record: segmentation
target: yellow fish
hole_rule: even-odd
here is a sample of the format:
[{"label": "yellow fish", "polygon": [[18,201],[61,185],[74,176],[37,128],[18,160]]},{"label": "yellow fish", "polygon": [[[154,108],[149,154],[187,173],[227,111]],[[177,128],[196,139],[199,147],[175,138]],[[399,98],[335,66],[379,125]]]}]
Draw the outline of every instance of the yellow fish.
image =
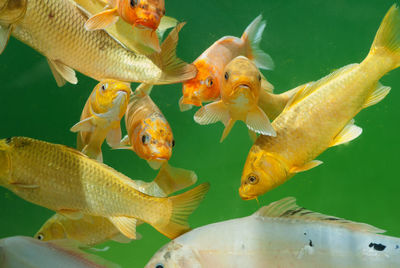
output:
[{"label": "yellow fish", "polygon": [[351,141],[360,135],[363,129],[354,125],[353,117],[363,109],[379,102],[389,93],[390,89],[377,82],[383,75],[400,65],[400,14],[397,6],[393,5],[384,18],[367,57],[361,63],[348,65],[315,82],[309,83],[299,87],[295,96],[290,100],[285,109],[274,121],[272,125],[277,133],[277,137],[260,136],[250,150],[243,171],[239,193],[242,199],[253,199],[282,184],[297,173],[308,170],[321,164],[322,162],[314,159],[328,148],[334,146]]},{"label": "yellow fish", "polygon": [[130,178],[103,164],[98,162],[75,150],[62,145],[57,145],[23,137],[14,137],[0,140],[0,185],[7,188],[23,199],[52,210],[71,219],[81,219],[86,214],[108,218],[119,231],[130,239],[136,239],[136,224],[138,220],[148,223],[160,232],[170,238],[176,237],[189,230],[187,218],[197,207],[204,197],[209,188],[209,183],[204,183],[191,190],[179,195],[166,198],[155,197],[147,195],[135,189]]},{"label": "yellow fish", "polygon": [[5,47],[11,33],[15,37],[33,48],[45,56],[49,63],[58,85],[64,85],[67,81],[76,85],[77,81],[74,69],[97,80],[112,79],[127,82],[144,82],[152,84],[165,84],[181,82],[196,76],[195,67],[184,62],[176,57],[176,47],[178,39],[178,32],[184,24],[179,24],[169,35],[161,46],[161,52],[147,56],[136,53],[126,48],[117,40],[104,31],[87,31],[84,27],[87,16],[80,10],[75,2],[71,0],[50,0],[46,1],[36,0],[9,0],[7,6],[0,11],[0,49]]},{"label": "yellow fish", "polygon": [[166,163],[170,158],[172,154],[172,148],[174,147],[175,143],[170,125],[162,113],[157,106],[151,99],[149,95],[152,85],[141,84],[132,95],[127,108],[125,118],[125,123],[128,135],[121,141],[121,145],[129,145],[129,147],[121,147],[124,148],[133,150],[140,157],[146,160],[153,169],[159,169],[163,163]]},{"label": "yellow fish", "polygon": [[200,124],[207,124],[214,123],[221,120],[226,125],[220,141],[222,142],[229,133],[235,122],[238,120],[244,121],[250,130],[264,135],[275,136],[276,134],[270,123],[269,119],[262,109],[258,106],[260,91],[265,89],[261,89],[262,77],[258,69],[254,63],[244,56],[238,56],[228,63],[224,69],[224,76],[222,79],[221,96],[221,100],[208,104],[197,111],[194,117],[195,121]]},{"label": "yellow fish", "polygon": [[77,138],[77,149],[92,158],[102,162],[102,155],[101,146],[104,140],[107,138],[107,142],[112,148],[116,148],[119,144],[121,139],[121,131],[120,122],[127,108],[128,101],[131,93],[130,85],[126,83],[110,79],[107,79],[97,84],[87,101],[81,115],[80,121],[71,128],[71,132],[79,132]]},{"label": "yellow fish", "polygon": [[[82,219],[76,220],[71,219],[59,214],[56,214],[48,219],[34,237],[42,241],[65,239],[73,239],[85,245],[91,246],[111,240],[123,243],[131,242],[131,240],[122,235],[107,218],[96,216],[84,215]],[[138,180],[132,180],[132,185],[135,189],[148,195],[160,197],[165,197],[174,192],[183,189],[192,185],[196,182],[197,178],[196,174],[192,171],[172,167],[168,165],[163,165],[154,181],[150,183]],[[141,223],[137,221],[137,226]]]}]

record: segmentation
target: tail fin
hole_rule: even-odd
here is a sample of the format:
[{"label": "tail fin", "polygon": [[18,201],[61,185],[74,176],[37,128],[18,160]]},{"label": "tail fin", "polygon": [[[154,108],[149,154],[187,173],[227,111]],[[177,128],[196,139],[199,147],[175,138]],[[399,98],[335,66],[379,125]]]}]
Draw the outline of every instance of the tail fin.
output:
[{"label": "tail fin", "polygon": [[166,84],[177,83],[185,81],[191,79],[196,76],[197,70],[193,64],[189,64],[183,61],[176,56],[176,49],[179,38],[178,34],[181,29],[185,23],[180,23],[171,31],[161,46],[161,52],[152,54],[150,58],[162,71],[162,75],[155,84]]},{"label": "tail fin", "polygon": [[400,15],[398,6],[395,3],[389,10],[386,14],[378,30],[368,56],[377,54],[392,58],[394,62],[392,70],[400,66]]},{"label": "tail fin", "polygon": [[171,216],[168,223],[162,226],[154,226],[157,230],[169,238],[173,239],[186,232],[190,230],[189,225],[187,221],[190,214],[197,208],[200,203],[204,198],[210,187],[209,183],[203,183],[195,188],[177,196],[173,196],[168,198],[172,204],[172,211]]},{"label": "tail fin", "polygon": [[194,184],[197,180],[197,174],[193,171],[173,167],[166,163],[161,168],[156,177],[153,181],[165,192],[166,196],[170,194],[190,186]]},{"label": "tail fin", "polygon": [[241,38],[245,43],[247,47],[247,54],[246,56],[250,59],[254,61],[258,68],[270,70],[274,69],[274,64],[272,58],[266,53],[259,48],[260,43],[262,38],[262,34],[266,26],[266,22],[262,20],[262,15],[257,16],[246,29]]}]

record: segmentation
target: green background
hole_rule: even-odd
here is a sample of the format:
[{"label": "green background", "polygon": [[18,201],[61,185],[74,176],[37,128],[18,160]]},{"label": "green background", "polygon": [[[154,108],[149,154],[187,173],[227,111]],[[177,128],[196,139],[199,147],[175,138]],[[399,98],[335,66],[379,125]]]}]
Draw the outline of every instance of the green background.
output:
[{"label": "green background", "polygon": [[[279,93],[309,81],[316,80],[347,64],[362,61],[368,52],[376,31],[385,13],[395,1],[389,0],[283,1],[262,0],[196,1],[166,0],[167,15],[188,23],[181,32],[178,50],[179,56],[189,62],[194,60],[215,41],[225,35],[240,36],[248,24],[261,13],[268,22],[260,47],[272,56],[276,65],[275,71],[263,72]],[[317,158],[325,163],[315,169],[296,175],[293,179],[258,199],[262,206],[287,196],[295,196],[300,205],[315,211],[373,225],[388,230],[387,235],[400,236],[398,195],[400,185],[397,167],[399,167],[399,112],[396,104],[400,98],[400,70],[394,70],[381,79],[382,84],[393,87],[392,92],[379,104],[362,111],[356,118],[356,125],[363,127],[363,134],[350,144],[331,148]],[[192,120],[195,109],[181,114],[177,104],[181,94],[181,84],[154,87],[152,96],[168,120],[173,130],[176,144],[170,163],[174,166],[195,170],[200,182],[211,182],[211,188],[205,200],[189,219],[192,227],[249,215],[260,207],[255,200],[242,202],[238,194],[241,173],[251,143],[245,125],[241,123],[236,124],[227,139],[221,144],[219,140],[223,130],[222,123],[202,127]],[[24,136],[75,147],[76,136],[68,129],[77,122],[85,102],[97,82],[78,73],[79,84],[58,88],[47,65],[45,58],[26,45],[12,38],[0,59],[0,95],[1,137]],[[32,236],[54,212],[25,201],[2,187],[0,191],[0,238],[18,235]],[[144,238],[129,244],[107,243],[111,248],[100,255],[125,267],[142,267],[159,248],[169,240],[147,224],[137,228]],[[140,159],[131,151],[112,150],[104,145],[104,162],[134,179],[152,180],[156,174],[145,161]]]}]

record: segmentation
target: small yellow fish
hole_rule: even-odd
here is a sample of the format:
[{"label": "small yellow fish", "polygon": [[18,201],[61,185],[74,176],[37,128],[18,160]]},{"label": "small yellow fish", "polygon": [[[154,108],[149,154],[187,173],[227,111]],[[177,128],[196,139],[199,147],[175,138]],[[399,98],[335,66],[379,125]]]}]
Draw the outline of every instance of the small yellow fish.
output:
[{"label": "small yellow fish", "polygon": [[136,53],[128,49],[120,42],[105,31],[88,31],[83,27],[87,18],[84,11],[78,9],[78,4],[71,0],[9,0],[8,5],[0,11],[0,49],[5,47],[11,34],[16,38],[35,49],[46,57],[58,85],[61,86],[68,82],[76,85],[77,81],[74,69],[97,80],[112,79],[127,82],[144,82],[152,84],[165,84],[181,82],[194,77],[197,71],[195,67],[184,62],[176,57],[176,47],[178,40],[178,33],[184,24],[179,24],[168,36],[161,46],[161,52],[152,54],[148,56]]},{"label": "small yellow fish", "polygon": [[148,95],[151,89],[151,85],[142,84],[133,93],[129,102],[125,117],[125,124],[127,129],[128,135],[121,141],[121,145],[131,145],[128,147],[123,147],[134,151],[140,157],[146,160],[153,169],[159,169],[161,165],[169,160],[172,154],[172,149],[175,144],[172,131],[170,126],[166,119],[155,103],[151,99],[149,95]]},{"label": "small yellow fish", "polygon": [[132,180],[108,166],[90,158],[76,150],[62,145],[58,145],[23,137],[14,137],[0,140],[0,185],[10,190],[20,197],[28,201],[52,210],[71,219],[81,219],[84,214],[106,217],[123,234],[131,239],[136,239],[136,225],[138,220],[148,223],[160,232],[170,238],[174,238],[189,230],[187,218],[197,207],[204,197],[209,188],[209,183],[204,183],[193,189],[182,194],[166,198],[155,197],[147,195],[135,189],[132,184]]},{"label": "small yellow fish", "polygon": [[107,137],[107,142],[112,148],[116,148],[119,144],[121,139],[121,133],[120,122],[127,108],[129,98],[131,93],[131,89],[129,84],[110,79],[107,79],[97,84],[87,101],[81,115],[80,121],[71,128],[71,132],[79,132],[77,138],[77,149],[92,158],[102,162],[102,154],[101,147],[103,142]]},{"label": "small yellow fish", "polygon": [[368,56],[361,63],[348,65],[319,80],[298,87],[296,95],[290,100],[285,109],[274,121],[272,125],[277,133],[277,137],[260,136],[250,150],[243,171],[239,193],[242,199],[253,199],[282,184],[297,173],[308,170],[321,164],[322,162],[314,159],[328,148],[334,146],[351,141],[359,136],[363,130],[359,127],[354,125],[353,117],[363,109],[379,102],[389,93],[390,87],[384,86],[378,82],[382,76],[400,65],[400,14],[397,6],[393,5],[386,15],[376,35]]},{"label": "small yellow fish", "polygon": [[262,109],[258,106],[260,91],[265,89],[261,88],[262,77],[258,69],[254,63],[244,56],[238,56],[225,66],[224,75],[222,79],[221,96],[221,100],[208,104],[197,111],[194,117],[195,121],[200,124],[207,124],[214,123],[221,120],[226,125],[220,141],[222,142],[229,133],[235,122],[238,120],[244,121],[250,130],[264,135],[275,136],[276,134],[267,116]]},{"label": "small yellow fish", "polygon": [[[131,240],[122,235],[107,218],[96,216],[84,215],[82,219],[74,220],[66,217],[59,214],[55,214],[44,224],[34,237],[42,241],[65,239],[73,239],[85,245],[91,246],[99,244],[107,241],[112,240],[122,243],[130,242]],[[197,178],[196,174],[192,171],[172,167],[168,165],[163,165],[154,181],[149,183],[137,180],[132,180],[132,185],[139,191],[152,196],[165,197],[172,193],[190,186],[196,182]],[[141,223],[137,221],[137,226]]]}]

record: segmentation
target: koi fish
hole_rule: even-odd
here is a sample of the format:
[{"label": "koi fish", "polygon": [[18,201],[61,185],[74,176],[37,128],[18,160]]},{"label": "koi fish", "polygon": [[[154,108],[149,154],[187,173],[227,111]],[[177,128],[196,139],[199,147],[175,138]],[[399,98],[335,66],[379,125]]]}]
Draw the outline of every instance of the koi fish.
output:
[{"label": "koi fish", "polygon": [[71,219],[82,219],[84,214],[106,217],[121,233],[131,239],[136,239],[136,225],[138,220],[148,223],[160,232],[171,238],[176,237],[189,230],[187,218],[197,207],[210,187],[207,182],[180,195],[164,198],[147,195],[135,189],[132,184],[132,180],[108,166],[90,158],[76,150],[62,145],[58,145],[23,137],[14,137],[0,140],[0,185],[10,190],[21,198],[54,211]]},{"label": "koi fish", "polygon": [[259,47],[263,31],[266,25],[266,21],[262,21],[262,17],[260,14],[246,29],[241,38],[229,36],[223,37],[217,41],[197,58],[193,63],[197,69],[197,75],[193,78],[183,83],[183,95],[179,102],[180,109],[183,111],[190,109],[192,105],[201,106],[203,102],[207,102],[214,101],[220,98],[220,94],[222,82],[224,75],[223,71],[226,65],[233,59],[240,55],[245,56],[254,62],[260,68],[269,70],[274,68],[273,62],[270,56],[264,52]]},{"label": "koi fish", "polygon": [[[63,239],[72,239],[78,241],[83,244],[89,246],[93,246],[111,240],[122,243],[129,243],[131,240],[121,234],[107,218],[96,216],[84,215],[82,219],[76,220],[71,219],[59,214],[55,214],[51,218],[47,220],[34,237],[40,240],[45,241]],[[194,184],[197,180],[196,174],[192,171],[172,167],[168,165],[163,165],[155,179],[150,183],[138,180],[132,180],[132,186],[137,190],[148,195],[159,197],[165,197],[175,192],[190,186]],[[138,221],[137,226],[142,223]]]},{"label": "koi fish", "polygon": [[159,169],[163,163],[166,163],[170,158],[172,154],[172,148],[174,147],[175,143],[170,125],[155,103],[150,98],[149,93],[152,87],[151,85],[141,84],[131,96],[125,116],[125,123],[128,133],[121,142],[121,148],[133,150],[139,157],[146,160],[153,169]]},{"label": "koi fish", "polygon": [[368,55],[361,63],[348,65],[315,82],[311,82],[298,87],[296,95],[289,102],[282,113],[271,123],[277,134],[275,138],[260,135],[249,152],[243,171],[239,193],[242,199],[253,199],[280,185],[298,173],[316,167],[323,162],[314,159],[328,148],[348,142],[356,138],[362,133],[362,129],[354,124],[353,118],[363,109],[380,102],[390,91],[390,87],[383,86],[378,81],[383,75],[400,65],[400,16],[398,7],[393,5],[384,18],[378,31]]},{"label": "koi fish", "polygon": [[270,204],[261,208],[251,216],[211,224],[197,228],[179,237],[162,247],[151,259],[145,268],[155,268],[224,267],[247,267],[258,268],[269,267],[273,268],[284,267],[293,267],[304,268],[312,267],[341,268],[350,267],[354,268],[379,267],[400,267],[400,238],[392,237],[379,234],[385,231],[367,224],[354,222],[343,219],[314,212],[300,207],[295,203],[295,199],[289,197]]},{"label": "koi fish", "polygon": [[92,158],[102,162],[102,155],[101,146],[104,140],[107,138],[107,142],[112,148],[116,148],[119,144],[121,139],[121,131],[120,122],[127,108],[128,101],[131,93],[130,85],[126,83],[108,79],[101,82],[94,88],[85,105],[81,115],[80,121],[71,128],[71,132],[78,132],[77,139],[77,149]]},{"label": "koi fish", "polygon": [[176,47],[178,39],[178,33],[183,24],[178,25],[169,35],[161,46],[161,52],[147,56],[136,53],[128,49],[121,43],[104,31],[88,31],[83,27],[87,19],[85,14],[73,0],[51,0],[47,1],[35,0],[9,0],[7,6],[0,11],[0,49],[5,47],[11,34],[16,38],[30,46],[46,57],[58,85],[61,86],[68,82],[76,85],[77,81],[74,69],[99,81],[106,79],[113,79],[126,82],[146,82],[152,84],[165,84],[181,82],[194,77],[196,73],[195,67],[184,62],[176,57]]},{"label": "koi fish", "polygon": [[208,104],[196,112],[193,119],[200,124],[208,124],[220,121],[224,122],[225,128],[220,141],[221,142],[226,138],[236,121],[240,120],[244,121],[250,130],[264,135],[275,136],[276,134],[272,127],[268,117],[258,105],[261,88],[261,75],[256,65],[247,58],[243,56],[238,56],[228,63],[224,69],[224,77],[221,86],[221,100]]}]

